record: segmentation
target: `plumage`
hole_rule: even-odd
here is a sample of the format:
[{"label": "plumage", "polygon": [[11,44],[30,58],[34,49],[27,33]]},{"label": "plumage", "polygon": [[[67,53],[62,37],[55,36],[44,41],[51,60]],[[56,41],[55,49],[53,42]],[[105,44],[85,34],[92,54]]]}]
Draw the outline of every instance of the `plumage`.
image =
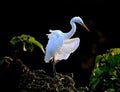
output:
[{"label": "plumage", "polygon": [[76,31],[76,24],[74,23],[78,23],[80,24],[84,27],[89,31],[87,27],[85,25],[82,19],[78,16],[77,17],[73,17],[70,21],[71,27],[72,27],[70,31],[66,33],[65,33],[60,30],[51,30],[50,28],[49,32],[51,33],[47,34],[48,38],[48,44],[46,46],[46,51],[44,60],[46,63],[50,63],[49,62],[52,58],[56,64],[57,60],[61,60],[66,59],[64,60],[68,59],[68,58],[70,55],[72,53],[77,49],[80,43],[80,38],[71,38],[74,34]]},{"label": "plumage", "polygon": [[70,31],[66,33],[61,31],[62,30],[51,30],[50,28],[49,32],[51,33],[47,34],[48,38],[48,42],[46,46],[46,50],[44,60],[47,64],[48,63],[52,60],[50,59],[54,60],[52,61],[53,65],[53,71],[55,71],[55,65],[58,61],[63,60],[65,60],[69,58],[70,54],[76,51],[80,44],[80,39],[79,37],[73,38],[72,37],[76,31],[76,24],[74,23],[79,23],[81,25],[89,31],[89,30],[85,24],[84,23],[82,19],[78,16],[77,17],[73,17],[70,21],[71,29]]}]

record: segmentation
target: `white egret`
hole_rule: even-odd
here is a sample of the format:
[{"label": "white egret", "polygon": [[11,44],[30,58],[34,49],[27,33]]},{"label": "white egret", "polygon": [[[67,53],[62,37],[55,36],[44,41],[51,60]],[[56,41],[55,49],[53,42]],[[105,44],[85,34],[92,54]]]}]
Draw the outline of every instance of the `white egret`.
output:
[{"label": "white egret", "polygon": [[49,61],[52,60],[53,67],[54,77],[56,72],[55,65],[56,63],[61,60],[65,60],[68,59],[68,58],[70,55],[72,53],[77,49],[80,43],[80,38],[76,37],[77,38],[71,38],[74,34],[76,31],[76,24],[74,23],[80,23],[78,24],[82,25],[88,32],[89,30],[85,24],[84,23],[82,19],[78,16],[77,17],[73,17],[70,21],[70,23],[71,27],[72,27],[70,31],[66,33],[61,31],[62,30],[49,30],[50,32],[50,34],[47,34],[49,41],[48,39],[48,44],[46,46],[46,50],[44,60],[47,63],[51,62]]}]

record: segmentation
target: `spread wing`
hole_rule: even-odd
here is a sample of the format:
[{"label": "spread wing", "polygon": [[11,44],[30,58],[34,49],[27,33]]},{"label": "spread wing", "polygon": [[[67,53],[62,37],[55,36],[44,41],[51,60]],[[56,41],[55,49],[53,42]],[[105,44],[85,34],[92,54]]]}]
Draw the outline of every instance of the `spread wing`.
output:
[{"label": "spread wing", "polygon": [[62,47],[59,49],[60,50],[56,52],[54,59],[55,61],[60,60],[64,60],[62,59],[66,60],[70,55],[72,53],[77,49],[80,43],[80,39],[78,38],[71,38],[73,39],[68,39],[64,40]]}]

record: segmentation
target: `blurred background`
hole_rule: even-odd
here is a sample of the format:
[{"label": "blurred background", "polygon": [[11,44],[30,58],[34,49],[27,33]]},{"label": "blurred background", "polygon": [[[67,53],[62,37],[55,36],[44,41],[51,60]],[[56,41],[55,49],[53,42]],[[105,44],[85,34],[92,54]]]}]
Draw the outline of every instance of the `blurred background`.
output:
[{"label": "blurred background", "polygon": [[[118,42],[115,41],[118,40],[119,36],[118,32],[112,25],[114,20],[114,16],[109,19],[108,18],[110,13],[106,10],[104,0],[55,0],[47,1],[45,0],[41,2],[29,2],[31,1],[25,2],[6,2],[2,3],[1,12],[0,42],[1,43],[0,48],[0,55],[1,57],[7,55],[8,55],[11,50],[11,48],[9,48],[9,40],[14,36],[20,35],[23,34],[28,34],[35,37],[35,38],[43,44],[44,49],[46,45],[48,40],[46,34],[49,33],[49,29],[58,29],[63,31],[64,32],[68,32],[71,28],[70,23],[70,19],[75,16],[80,16],[89,29],[91,31],[89,32],[88,32],[83,28],[77,24],[77,30],[73,37],[80,37],[81,41],[79,48],[77,49],[75,53],[71,54],[71,55],[68,60],[59,62],[56,66],[57,72],[62,72],[60,73],[67,74],[73,72],[75,77],[74,77],[76,81],[76,85],[80,85],[83,86],[87,84],[88,84],[91,72],[94,66],[94,63],[96,55],[101,54],[105,52],[110,48],[118,47],[120,46]],[[43,60],[44,58],[44,54],[40,52],[42,51],[36,50],[32,56],[26,56],[26,60],[30,59],[27,63],[28,66],[34,68],[32,69],[44,68],[47,72],[51,73],[52,69],[52,65],[50,64],[45,64]]]}]

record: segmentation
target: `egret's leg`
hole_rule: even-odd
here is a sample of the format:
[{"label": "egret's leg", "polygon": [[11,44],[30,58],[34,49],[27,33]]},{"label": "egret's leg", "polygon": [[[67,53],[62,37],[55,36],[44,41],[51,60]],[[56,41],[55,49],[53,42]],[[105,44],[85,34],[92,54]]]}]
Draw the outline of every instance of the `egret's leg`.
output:
[{"label": "egret's leg", "polygon": [[56,74],[56,68],[55,67],[56,63],[53,62],[52,65],[53,63],[53,75],[55,78]]}]

